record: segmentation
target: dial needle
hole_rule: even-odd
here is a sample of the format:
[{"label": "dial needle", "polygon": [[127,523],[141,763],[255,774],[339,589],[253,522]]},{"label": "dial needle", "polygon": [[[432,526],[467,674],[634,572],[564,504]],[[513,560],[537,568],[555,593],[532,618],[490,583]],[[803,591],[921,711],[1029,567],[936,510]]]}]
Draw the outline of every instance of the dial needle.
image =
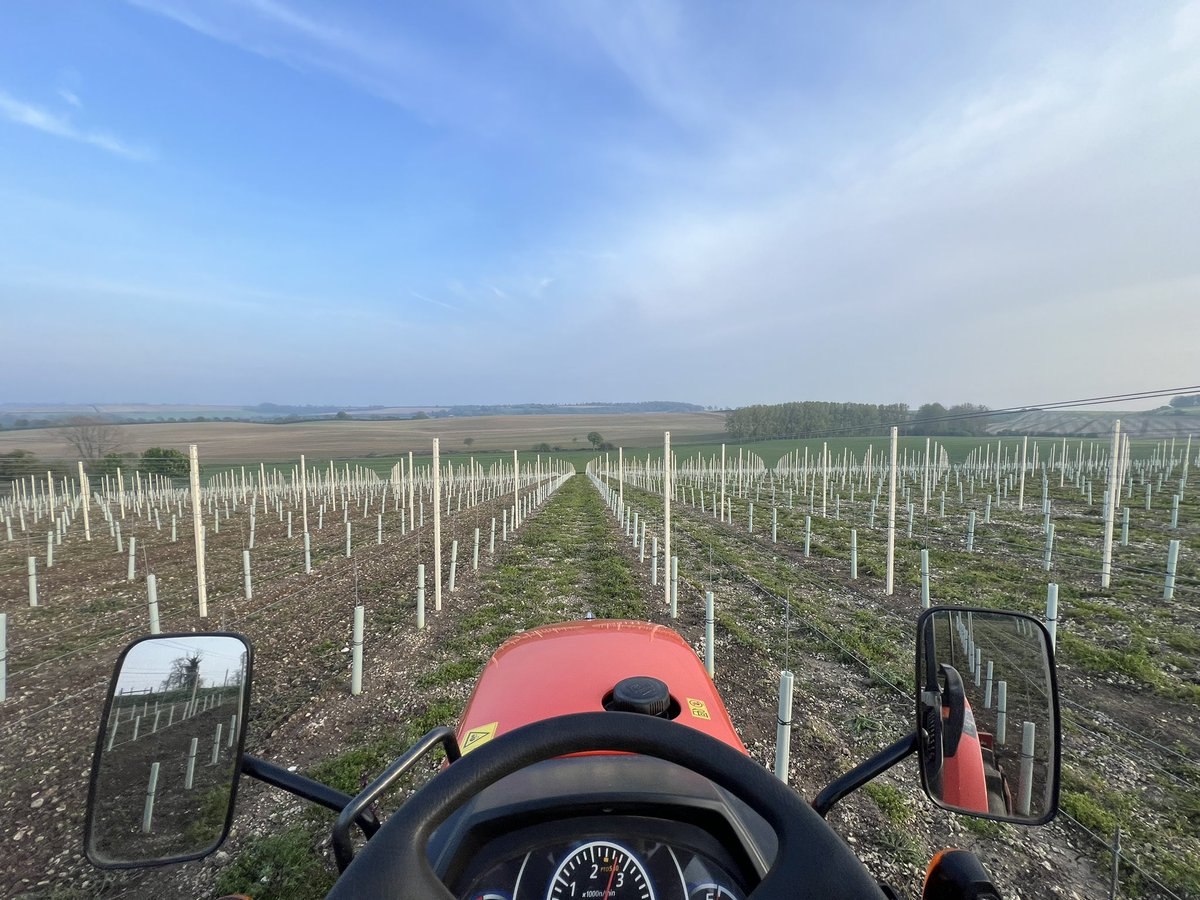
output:
[{"label": "dial needle", "polygon": [[616,857],[614,855],[613,867],[602,900],[609,900],[612,886],[617,870],[618,862]]}]

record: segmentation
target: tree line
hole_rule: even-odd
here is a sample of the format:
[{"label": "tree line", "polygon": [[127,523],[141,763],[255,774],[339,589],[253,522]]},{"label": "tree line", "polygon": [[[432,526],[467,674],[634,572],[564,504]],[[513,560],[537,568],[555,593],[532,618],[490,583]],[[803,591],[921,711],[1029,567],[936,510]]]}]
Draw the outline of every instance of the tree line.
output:
[{"label": "tree line", "polygon": [[947,407],[939,403],[926,403],[913,412],[907,404],[840,403],[819,401],[806,401],[777,404],[760,404],[733,409],[726,414],[725,429],[729,437],[737,440],[792,439],[832,432],[840,432],[847,435],[877,433],[886,426],[897,425],[905,435],[982,435],[991,417],[986,416],[987,406],[965,403]]}]

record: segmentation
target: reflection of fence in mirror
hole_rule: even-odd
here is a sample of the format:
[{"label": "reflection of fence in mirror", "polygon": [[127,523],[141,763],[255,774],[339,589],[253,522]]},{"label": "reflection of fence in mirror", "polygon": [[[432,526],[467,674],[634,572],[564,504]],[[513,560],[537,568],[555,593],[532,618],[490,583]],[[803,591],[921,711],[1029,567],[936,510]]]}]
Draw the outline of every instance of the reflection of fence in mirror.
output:
[{"label": "reflection of fence in mirror", "polygon": [[230,637],[188,636],[143,642],[133,648],[124,660],[103,737],[91,832],[91,846],[96,857],[113,862],[159,859],[196,853],[209,848],[221,837],[234,779],[238,738],[242,724],[244,645]]},{"label": "reflection of fence in mirror", "polygon": [[955,666],[962,677],[966,698],[971,708],[983,748],[992,750],[994,764],[1008,786],[1008,812],[1018,818],[1039,819],[1050,806],[1055,749],[1048,663],[1043,634],[1028,620],[1015,616],[978,612],[960,613],[938,615],[935,627],[935,643],[939,661]]}]

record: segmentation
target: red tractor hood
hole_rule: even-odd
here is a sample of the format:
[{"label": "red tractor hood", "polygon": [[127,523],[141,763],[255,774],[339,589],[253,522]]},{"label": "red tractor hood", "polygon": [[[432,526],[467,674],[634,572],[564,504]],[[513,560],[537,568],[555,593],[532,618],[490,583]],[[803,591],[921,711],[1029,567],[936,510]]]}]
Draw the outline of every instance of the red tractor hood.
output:
[{"label": "red tractor hood", "polygon": [[619,681],[634,676],[651,676],[667,684],[676,722],[695,729],[745,752],[716,688],[693,649],[676,632],[665,626],[626,620],[584,620],[540,627],[516,636],[501,646],[485,667],[464,712],[458,732],[459,741],[465,754],[501,734],[539,720],[573,713],[603,711],[605,698]]}]

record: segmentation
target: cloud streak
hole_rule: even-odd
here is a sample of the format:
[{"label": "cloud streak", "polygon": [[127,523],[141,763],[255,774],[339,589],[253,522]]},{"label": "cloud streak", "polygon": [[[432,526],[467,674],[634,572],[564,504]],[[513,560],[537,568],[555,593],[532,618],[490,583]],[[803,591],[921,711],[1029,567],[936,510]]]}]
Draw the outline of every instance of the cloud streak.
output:
[{"label": "cloud streak", "polygon": [[458,308],[442,301],[431,298],[411,289],[409,292],[411,296],[426,303],[451,310],[457,310]]},{"label": "cloud streak", "polygon": [[449,122],[478,131],[501,126],[507,105],[503,91],[493,83],[461,73],[468,61],[452,59],[453,47],[441,47],[436,52],[395,29],[333,20],[312,15],[277,0],[248,0],[244,3],[221,0],[200,3],[186,0],[125,0],[129,4],[150,14],[163,17],[205,36],[248,52],[289,66],[323,72],[351,86],[411,112],[428,121]]},{"label": "cloud streak", "polygon": [[154,159],[154,155],[149,149],[131,144],[104,131],[80,129],[67,118],[56,115],[30,103],[23,102],[0,89],[0,116],[15,124],[29,127],[47,134],[92,146],[127,159],[143,162]]},{"label": "cloud streak", "polygon": [[[371,358],[388,359],[395,335],[379,325],[392,315],[419,357],[454,343],[457,381],[438,384],[466,402],[485,389],[504,399],[655,395],[734,403],[797,398],[969,400],[1001,405],[1046,397],[1045,383],[1088,394],[1141,370],[1168,384],[1196,358],[1184,341],[1200,331],[1196,149],[1200,144],[1200,0],[1132,12],[1116,0],[1069,0],[1050,11],[1035,0],[966,13],[929,7],[806,5],[770,0],[746,9],[676,0],[645,0],[636,6],[542,0],[430,5],[320,4],[318,0],[132,0],[104,6],[115,30],[163,52],[121,63],[121,78],[138,71],[136,87],[109,91],[104,61],[66,53],[89,79],[61,80],[45,95],[41,108],[0,93],[0,127],[9,122],[127,156],[127,143],[83,127],[99,96],[178,113],[154,124],[178,162],[107,180],[85,152],[56,180],[59,156],[24,147],[30,174],[12,168],[12,184],[57,185],[83,212],[35,207],[36,218],[0,204],[0,219],[17,237],[0,250],[0,274],[32,264],[82,281],[26,289],[106,300],[130,315],[187,307],[213,294],[249,317],[284,318],[301,341],[351,334],[364,350],[346,390],[353,395]],[[577,348],[620,329],[604,371],[579,365]],[[525,373],[490,374],[514,347],[529,364]],[[122,211],[112,225],[86,208]]]}]

